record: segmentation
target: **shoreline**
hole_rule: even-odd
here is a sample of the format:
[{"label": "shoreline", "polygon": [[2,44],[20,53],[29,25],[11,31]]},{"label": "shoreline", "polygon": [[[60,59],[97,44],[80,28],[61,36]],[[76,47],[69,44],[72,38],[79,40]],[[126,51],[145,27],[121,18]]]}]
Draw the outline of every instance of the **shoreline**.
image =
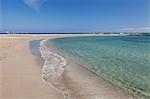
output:
[{"label": "shoreline", "polygon": [[[29,42],[32,40],[44,39],[51,38],[56,38],[63,37],[65,36],[63,35],[53,35],[49,34],[51,35],[6,35],[0,36],[0,43],[1,47],[5,46],[4,47],[0,52],[2,56],[0,56],[0,63],[3,65],[1,71],[2,69],[2,80],[1,78],[2,84],[2,95],[2,99],[20,99],[21,97],[31,99],[46,99],[50,98],[57,99],[63,99],[63,95],[62,95],[57,91],[42,80],[41,75],[41,67],[38,63],[36,58],[38,57],[36,56],[31,54],[29,46]],[[136,99],[131,96],[126,92],[110,83],[102,78],[99,77],[79,64],[74,62],[75,61],[69,61],[65,67],[66,67],[63,75],[64,79],[62,79],[69,90],[71,90],[71,94],[73,94],[73,96],[78,96],[76,97],[72,97],[72,99],[100,99],[98,98],[107,99]],[[68,34],[64,37],[77,36],[82,36],[80,35],[68,35]],[[92,36],[90,35],[83,35],[86,36]],[[33,75],[27,75],[28,73]],[[30,91],[33,94],[29,94]],[[23,86],[19,85],[21,84],[25,86]],[[38,88],[42,88],[43,89],[38,89]],[[25,78],[28,77],[28,79]],[[32,69],[34,70],[29,70]],[[19,78],[18,76],[19,73]]]},{"label": "shoreline", "polygon": [[48,50],[48,48],[45,43],[47,43],[45,42],[49,39],[44,39],[46,40],[41,40],[39,46],[39,52],[41,53],[40,58],[41,56],[44,60],[42,68],[42,79],[47,82],[50,86],[54,87],[57,91],[61,92],[64,96],[64,99],[66,99],[65,96],[66,98],[65,94],[67,94],[66,89],[64,86],[65,85],[59,84],[62,86],[58,87],[56,86],[60,86],[58,84],[58,82],[60,82],[62,74],[63,76],[64,71],[64,67],[66,64],[67,63],[65,59],[61,56],[56,53],[54,53]]},{"label": "shoreline", "polygon": [[[117,90],[116,89],[120,91],[124,91],[123,93],[126,93],[126,96],[121,97],[117,98],[118,97],[114,97],[114,99],[121,99],[119,98],[127,99],[127,98],[130,99],[136,99],[138,98],[134,96],[133,98],[130,94],[128,97],[128,92],[127,92],[123,90],[125,89],[123,89],[118,86],[112,84],[112,82],[111,82],[107,79],[98,75],[94,72],[85,67],[86,66],[81,66],[80,64],[73,61],[69,59],[67,59],[67,63],[69,60],[69,64],[68,63],[65,67],[65,71],[64,71],[65,73],[68,66],[69,65],[70,65],[74,64],[76,67],[78,64],[78,68],[86,69],[86,71],[87,72],[91,72],[92,76],[94,73],[95,78],[97,75],[99,80],[100,79],[105,81],[105,79],[108,84],[109,82],[108,86],[110,87],[110,84],[112,88],[112,86],[116,88],[113,89]],[[76,92],[77,95],[74,95],[74,98],[75,97],[78,99],[93,99],[95,98],[88,96],[88,98],[86,94],[92,94],[90,93],[85,93],[85,95],[78,97],[76,96],[79,94],[80,92],[77,94]],[[69,88],[72,92],[70,93],[74,93],[75,92],[71,90],[75,90],[73,88]],[[101,93],[97,93],[97,96],[95,95],[94,97],[102,97],[98,95]],[[104,96],[103,99],[108,99],[108,97],[106,96]],[[72,97],[73,97],[72,95],[71,97],[69,98],[64,98],[67,99],[75,99],[73,98],[71,98]],[[51,51],[52,48],[53,50],[52,46],[49,46]],[[59,53],[59,56],[60,55],[64,57],[63,55]],[[53,52],[58,54],[57,52],[53,51],[51,52]],[[69,79],[67,78],[65,78],[63,74],[64,79]],[[55,38],[59,38],[61,37],[57,37]],[[72,61],[71,64],[70,63],[70,61]],[[68,78],[70,79],[72,79],[72,78]],[[49,38],[52,39],[54,38]],[[85,71],[85,70],[82,70],[84,71]],[[72,70],[72,67],[71,68]],[[67,75],[68,77],[68,74]]]},{"label": "shoreline", "polygon": [[[130,95],[134,97],[134,99],[148,99],[149,96],[145,93],[143,91],[139,90],[134,87],[131,87],[126,85],[121,82],[118,81],[118,82],[112,78],[102,73],[100,74],[97,73],[93,70],[92,70],[86,66],[85,66],[72,57],[68,55],[66,54],[68,53],[65,53],[58,51],[59,50],[52,45],[51,44],[50,42],[50,46],[49,46],[51,51],[58,54],[62,56],[67,60],[69,61],[73,61],[81,66],[88,71],[92,72],[92,73],[101,78],[105,80],[109,83],[113,84],[115,88],[116,87],[117,87],[124,91]],[[57,38],[68,38],[66,37],[56,37],[57,40]],[[75,36],[76,37],[83,37],[81,36]],[[49,40],[53,39],[56,39],[54,38],[51,38]],[[71,37],[75,37],[73,36],[71,36]],[[89,36],[84,36],[87,37]]]}]

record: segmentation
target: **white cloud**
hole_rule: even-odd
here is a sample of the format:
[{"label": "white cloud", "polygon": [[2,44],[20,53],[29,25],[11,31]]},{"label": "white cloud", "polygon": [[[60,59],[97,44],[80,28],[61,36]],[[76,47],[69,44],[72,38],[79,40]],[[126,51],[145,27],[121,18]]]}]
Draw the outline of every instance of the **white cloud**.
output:
[{"label": "white cloud", "polygon": [[26,4],[30,7],[31,7],[36,10],[38,10],[41,5],[48,0],[23,0],[25,4]]},{"label": "white cloud", "polygon": [[121,29],[124,31],[135,32],[150,32],[150,27],[131,27],[129,28],[125,28]]}]

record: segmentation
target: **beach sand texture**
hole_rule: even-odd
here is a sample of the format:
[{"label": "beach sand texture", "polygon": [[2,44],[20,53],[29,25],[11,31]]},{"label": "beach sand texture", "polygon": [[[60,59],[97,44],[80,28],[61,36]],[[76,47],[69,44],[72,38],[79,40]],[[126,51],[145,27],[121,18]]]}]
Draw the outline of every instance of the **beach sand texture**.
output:
[{"label": "beach sand texture", "polygon": [[49,86],[45,81],[44,83],[41,77],[41,67],[37,64],[35,56],[34,56],[30,53],[29,44],[29,40],[33,37],[1,37],[0,40],[0,64],[1,70],[0,74],[1,80],[0,78],[1,84],[1,89],[0,87],[1,95],[0,99],[63,99],[63,95],[58,92],[53,88]]},{"label": "beach sand texture", "polygon": [[[36,59],[36,56],[32,55],[29,48],[29,41],[35,39],[41,39],[51,37],[51,36],[33,36],[28,35],[30,36],[17,36],[13,37],[7,36],[1,36],[0,39],[0,85],[1,99],[63,99],[63,95],[57,91],[47,83],[43,81],[41,76],[42,74],[41,67],[38,63]],[[112,84],[105,80],[99,77],[85,68],[71,60],[67,64],[65,68],[65,71],[63,76],[64,82],[66,86],[72,93],[72,94],[77,97],[73,99],[137,99],[126,92],[118,87],[116,87]],[[57,35],[53,37],[61,37]]]}]

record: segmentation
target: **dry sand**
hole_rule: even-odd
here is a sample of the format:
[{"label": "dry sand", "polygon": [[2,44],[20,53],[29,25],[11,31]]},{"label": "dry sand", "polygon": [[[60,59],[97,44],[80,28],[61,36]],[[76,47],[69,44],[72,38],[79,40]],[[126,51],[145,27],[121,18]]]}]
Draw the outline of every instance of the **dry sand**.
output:
[{"label": "dry sand", "polygon": [[[0,99],[63,99],[63,95],[50,86],[45,82],[42,80],[41,75],[42,73],[40,65],[37,62],[36,57],[31,54],[29,47],[29,40],[36,39],[51,37],[50,35],[44,36],[26,35],[28,36],[0,36],[0,91],[1,95]],[[71,92],[77,97],[74,99],[134,99],[136,98],[132,96],[128,94],[128,93],[117,87],[116,87],[107,81],[99,77],[93,73],[89,71],[80,65],[70,60],[67,66],[66,65],[64,76],[65,82],[69,90],[73,91]],[[54,37],[59,37],[63,35],[61,35],[54,35]]]},{"label": "dry sand", "polygon": [[0,83],[0,88],[1,94],[0,99],[63,99],[63,95],[57,91],[53,88],[49,86],[45,81],[44,83],[41,77],[41,67],[37,64],[36,59],[36,57],[31,54],[29,47],[29,40],[36,38],[36,39],[41,38],[46,38],[44,37],[35,37],[37,36],[31,37],[32,36],[16,37],[7,36],[3,37],[0,37],[0,78],[1,76]]}]

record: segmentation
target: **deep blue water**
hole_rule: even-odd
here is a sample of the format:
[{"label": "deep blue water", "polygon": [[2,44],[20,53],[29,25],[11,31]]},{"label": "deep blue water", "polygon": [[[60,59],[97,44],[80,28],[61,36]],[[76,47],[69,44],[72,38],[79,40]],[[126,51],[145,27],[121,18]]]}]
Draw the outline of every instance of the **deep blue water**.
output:
[{"label": "deep blue water", "polygon": [[118,85],[124,86],[132,91],[136,92],[140,95],[143,96],[150,97],[150,37],[148,36],[114,36],[110,37],[70,37],[51,39],[53,45],[57,50],[64,53],[70,57],[75,59],[77,61],[98,74],[102,75],[107,78],[114,82]]}]

